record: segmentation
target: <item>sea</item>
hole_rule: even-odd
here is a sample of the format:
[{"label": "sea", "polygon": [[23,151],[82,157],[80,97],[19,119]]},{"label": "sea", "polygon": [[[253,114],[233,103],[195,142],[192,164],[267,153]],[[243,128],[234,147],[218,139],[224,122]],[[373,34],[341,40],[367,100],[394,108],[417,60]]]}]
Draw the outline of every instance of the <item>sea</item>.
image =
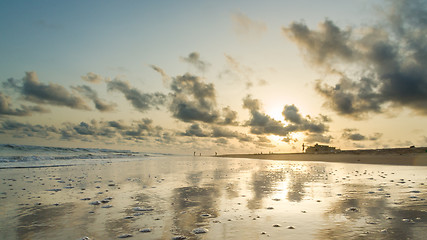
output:
[{"label": "sea", "polygon": [[85,164],[110,163],[110,162],[143,160],[148,158],[164,156],[170,154],[155,153],[139,152],[127,150],[119,150],[96,148],[77,148],[57,147],[53,147],[29,145],[3,144],[0,144],[0,169],[11,168],[31,168],[50,167],[69,166]]}]

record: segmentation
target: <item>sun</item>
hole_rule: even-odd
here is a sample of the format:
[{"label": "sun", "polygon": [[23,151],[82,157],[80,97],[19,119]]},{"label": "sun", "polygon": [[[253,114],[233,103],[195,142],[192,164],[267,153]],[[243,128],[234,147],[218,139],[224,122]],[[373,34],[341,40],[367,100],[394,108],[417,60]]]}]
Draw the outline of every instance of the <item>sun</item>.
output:
[{"label": "sun", "polygon": [[267,106],[265,110],[265,114],[266,114],[275,120],[284,123],[284,118],[282,114],[283,108],[285,106],[280,106],[282,105],[274,104],[276,105]]}]

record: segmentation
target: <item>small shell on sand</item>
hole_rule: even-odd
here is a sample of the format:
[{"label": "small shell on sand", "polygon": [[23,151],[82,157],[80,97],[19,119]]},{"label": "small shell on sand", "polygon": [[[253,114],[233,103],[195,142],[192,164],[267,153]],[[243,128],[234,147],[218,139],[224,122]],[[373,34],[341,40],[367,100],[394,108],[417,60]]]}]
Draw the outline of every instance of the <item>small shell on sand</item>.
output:
[{"label": "small shell on sand", "polygon": [[92,199],[88,197],[80,199],[84,201],[90,200]]},{"label": "small shell on sand", "polygon": [[293,226],[288,226],[287,229],[295,229],[295,227]]},{"label": "small shell on sand", "polygon": [[145,229],[140,229],[139,232],[148,233],[146,232],[150,232],[153,231],[149,228],[143,228]]},{"label": "small shell on sand", "polygon": [[281,227],[281,225],[279,224],[273,224],[273,227]]},{"label": "small shell on sand", "polygon": [[80,240],[92,240],[88,237],[86,236],[79,239]]},{"label": "small shell on sand", "polygon": [[114,206],[111,205],[105,205],[100,208],[110,208]]},{"label": "small shell on sand", "polygon": [[205,228],[199,227],[201,228],[196,228],[191,231],[195,234],[200,234],[207,233],[209,230]]}]

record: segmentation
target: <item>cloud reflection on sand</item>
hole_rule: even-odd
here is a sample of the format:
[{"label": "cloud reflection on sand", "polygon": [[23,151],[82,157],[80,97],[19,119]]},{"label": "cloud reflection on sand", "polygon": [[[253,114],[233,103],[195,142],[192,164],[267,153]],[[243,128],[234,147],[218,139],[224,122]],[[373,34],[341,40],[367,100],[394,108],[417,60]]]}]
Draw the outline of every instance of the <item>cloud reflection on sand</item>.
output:
[{"label": "cloud reflection on sand", "polygon": [[[236,159],[177,157],[165,157],[141,161],[45,169],[14,169],[7,171],[2,170],[3,182],[0,186],[0,209],[4,214],[0,218],[0,238],[5,239],[39,239],[61,237],[68,239],[78,239],[85,235],[95,239],[113,239],[124,234],[131,234],[138,238],[151,239],[170,239],[175,236],[184,236],[188,239],[260,239],[268,236],[272,239],[290,238],[315,239],[356,239],[360,238],[375,239],[421,239],[427,226],[427,214],[425,210],[427,188],[424,184],[426,167],[302,162]],[[111,196],[111,201],[97,205],[89,205],[90,201],[100,201]],[[200,227],[208,229],[208,233],[195,234],[193,230]],[[53,188],[62,190],[57,192],[45,191]],[[139,229],[151,229],[147,232],[138,232]],[[101,208],[108,204],[113,207]],[[81,200],[89,197],[89,201]]]}]

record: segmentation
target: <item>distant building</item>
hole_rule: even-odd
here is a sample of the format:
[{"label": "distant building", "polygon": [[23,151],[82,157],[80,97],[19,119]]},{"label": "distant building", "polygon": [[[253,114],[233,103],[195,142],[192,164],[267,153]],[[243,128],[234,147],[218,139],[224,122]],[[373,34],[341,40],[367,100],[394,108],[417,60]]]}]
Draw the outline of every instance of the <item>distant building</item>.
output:
[{"label": "distant building", "polygon": [[335,147],[333,147],[326,145],[320,145],[316,143],[314,146],[309,146],[307,147],[305,152],[308,153],[334,153],[338,151]]}]

